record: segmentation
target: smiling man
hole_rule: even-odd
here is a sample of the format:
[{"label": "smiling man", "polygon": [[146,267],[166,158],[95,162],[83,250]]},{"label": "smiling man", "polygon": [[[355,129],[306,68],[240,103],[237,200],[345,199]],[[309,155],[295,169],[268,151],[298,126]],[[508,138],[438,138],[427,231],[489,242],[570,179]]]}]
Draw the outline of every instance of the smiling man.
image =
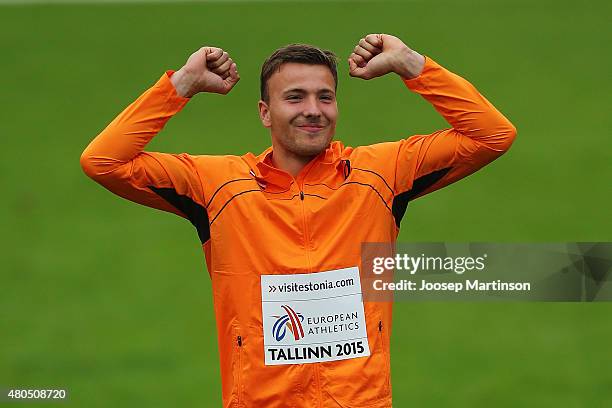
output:
[{"label": "smiling man", "polygon": [[337,78],[334,55],[308,46],[294,45],[276,51],[265,63],[261,75],[261,99],[259,103],[260,116],[264,126],[270,129],[274,151],[272,158],[276,166],[287,171],[294,176],[314,157],[326,149],[334,136],[338,111],[335,97]]},{"label": "smiling man", "polygon": [[391,406],[390,349],[392,303],[362,301],[360,248],[363,242],[395,242],[408,202],[471,174],[507,151],[516,136],[514,126],[468,82],[408,47],[399,38],[384,34],[370,34],[360,40],[349,57],[349,75],[366,80],[391,73],[397,74],[407,88],[427,99],[451,126],[447,129],[390,142],[352,148],[333,140],[338,112],[336,101],[337,76],[335,54],[309,45],[295,44],[278,49],[262,65],[259,117],[270,133],[273,145],[261,154],[217,156],[144,152],[145,146],[196,93],[227,93],[240,81],[235,63],[224,50],[206,46],[195,52],[178,72],[170,71],[111,122],[82,153],[81,166],[89,176],[121,197],[185,217],[195,226],[202,245],[212,283],[217,328],[224,407],[338,407],[367,408]]}]

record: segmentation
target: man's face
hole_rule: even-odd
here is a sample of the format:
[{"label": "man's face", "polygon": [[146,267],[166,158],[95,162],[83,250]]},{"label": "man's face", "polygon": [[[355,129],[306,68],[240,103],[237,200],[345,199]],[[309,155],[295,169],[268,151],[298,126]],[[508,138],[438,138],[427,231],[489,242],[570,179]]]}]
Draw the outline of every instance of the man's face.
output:
[{"label": "man's face", "polygon": [[286,63],[281,66],[279,71],[272,74],[267,83],[269,102],[259,101],[260,117],[264,126],[270,128],[274,150],[302,158],[309,158],[317,155],[326,149],[335,134],[336,119],[338,114],[335,93],[335,84],[333,76],[329,68],[323,65],[311,65],[295,63]]}]

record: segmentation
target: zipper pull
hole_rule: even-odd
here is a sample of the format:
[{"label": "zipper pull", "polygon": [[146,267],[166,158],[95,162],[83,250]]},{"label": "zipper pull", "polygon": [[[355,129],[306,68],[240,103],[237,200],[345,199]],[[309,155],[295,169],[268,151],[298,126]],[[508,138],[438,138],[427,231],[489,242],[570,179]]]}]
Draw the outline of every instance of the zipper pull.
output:
[{"label": "zipper pull", "polygon": [[380,320],[378,326],[379,332],[382,332],[382,320]]},{"label": "zipper pull", "polygon": [[237,339],[237,343],[240,348],[242,345],[242,340],[241,336],[238,336]]},{"label": "zipper pull", "polygon": [[350,160],[344,160],[344,167],[343,169],[345,181],[349,176],[351,171],[351,167]]},{"label": "zipper pull", "polygon": [[304,194],[303,191],[300,191],[300,198],[303,202],[304,198]]}]

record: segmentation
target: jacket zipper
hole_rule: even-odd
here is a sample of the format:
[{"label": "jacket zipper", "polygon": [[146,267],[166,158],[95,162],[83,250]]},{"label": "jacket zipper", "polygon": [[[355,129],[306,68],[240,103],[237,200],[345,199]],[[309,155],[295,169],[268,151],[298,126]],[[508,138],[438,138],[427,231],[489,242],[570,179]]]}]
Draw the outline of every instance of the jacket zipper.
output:
[{"label": "jacket zipper", "polygon": [[381,346],[381,352],[384,364],[385,370],[385,385],[388,392],[390,389],[390,367],[388,363],[387,354],[385,346],[384,338],[382,330],[383,326],[382,320],[379,320],[378,327],[380,344]]},{"label": "jacket zipper", "polygon": [[315,363],[314,366],[314,370],[316,383],[317,393],[317,402],[319,407],[322,407],[322,397],[320,381],[319,363]]},{"label": "jacket zipper", "polygon": [[[306,214],[306,210],[304,201],[305,199],[305,195],[303,190],[303,186],[296,181],[296,185],[298,186],[301,204],[302,212],[302,217],[304,236],[304,247],[306,254],[308,265],[308,272],[312,272],[312,261],[309,254],[310,250],[310,239],[307,220]],[[320,370],[319,363],[315,363],[313,366],[315,377],[317,393],[317,403],[318,407],[323,407],[322,398],[322,393],[320,381]],[[303,178],[302,181],[303,184]]]},{"label": "jacket zipper", "polygon": [[310,257],[310,240],[307,219],[306,214],[306,210],[304,201],[305,197],[302,186],[298,185],[300,192],[300,196],[302,215],[302,223],[304,235],[304,247],[306,254],[308,264],[307,269],[308,272],[312,272],[312,263]]},{"label": "jacket zipper", "polygon": [[242,394],[241,390],[242,384],[241,385],[242,364],[241,360],[242,350],[242,338],[239,334],[237,337],[238,353],[238,362],[237,385],[237,406],[241,405],[241,399]]},{"label": "jacket zipper", "polygon": [[[308,265],[308,272],[312,272],[312,264],[309,253],[310,249],[310,240],[307,219],[306,214],[306,210],[304,201],[305,197],[302,186],[298,185],[300,192],[300,197],[302,212],[302,217],[304,236],[304,246],[306,253]],[[320,380],[320,375],[319,366],[316,362],[313,366],[315,377],[317,393],[317,403],[319,407],[322,407],[322,396]]]}]

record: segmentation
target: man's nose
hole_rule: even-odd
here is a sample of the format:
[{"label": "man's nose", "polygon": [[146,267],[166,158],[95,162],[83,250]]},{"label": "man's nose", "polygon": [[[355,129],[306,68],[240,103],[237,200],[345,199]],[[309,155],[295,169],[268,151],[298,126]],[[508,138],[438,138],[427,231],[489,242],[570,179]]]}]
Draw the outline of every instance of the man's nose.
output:
[{"label": "man's nose", "polygon": [[319,106],[319,102],[316,96],[314,97],[309,97],[305,99],[304,110],[303,115],[306,117],[317,117],[321,116],[321,110]]}]

